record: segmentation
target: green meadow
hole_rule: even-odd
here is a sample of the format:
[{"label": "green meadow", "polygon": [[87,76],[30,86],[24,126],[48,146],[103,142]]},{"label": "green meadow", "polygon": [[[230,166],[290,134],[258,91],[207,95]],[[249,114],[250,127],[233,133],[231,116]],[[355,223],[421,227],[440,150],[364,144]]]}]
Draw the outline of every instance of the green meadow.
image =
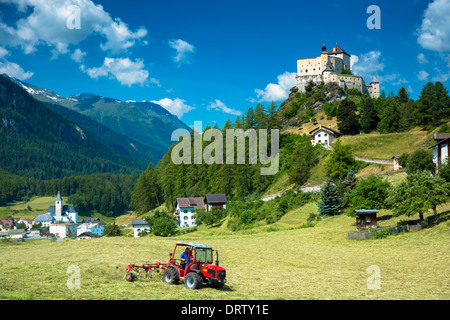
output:
[{"label": "green meadow", "polygon": [[[104,237],[99,239],[67,241],[36,240],[19,243],[0,241],[2,256],[0,260],[0,299],[156,299],[200,299],[261,300],[290,299],[450,299],[450,293],[450,236],[449,205],[440,207],[442,223],[419,231],[389,236],[383,239],[349,240],[346,233],[355,229],[355,219],[344,215],[323,218],[314,222],[314,227],[304,227],[310,213],[317,213],[317,208],[313,202],[288,213],[272,225],[260,224],[249,230],[231,232],[226,226],[226,220],[219,225],[211,227],[199,226],[198,231],[180,236],[165,238],[149,236],[140,238],[122,237]],[[182,284],[169,286],[161,282],[160,274],[156,273],[151,281],[143,279],[130,283],[123,280],[126,265],[132,263],[148,263],[168,260],[176,241],[195,242],[210,245],[219,251],[220,265],[227,269],[227,285],[222,289],[203,288],[193,291],[185,289]],[[369,289],[367,284],[371,275],[369,266],[377,266],[380,271],[380,289]],[[394,224],[405,217],[392,217],[390,210],[381,210],[379,217],[379,225],[386,226]],[[80,289],[69,289],[73,273],[67,271],[71,265],[80,269]]]}]

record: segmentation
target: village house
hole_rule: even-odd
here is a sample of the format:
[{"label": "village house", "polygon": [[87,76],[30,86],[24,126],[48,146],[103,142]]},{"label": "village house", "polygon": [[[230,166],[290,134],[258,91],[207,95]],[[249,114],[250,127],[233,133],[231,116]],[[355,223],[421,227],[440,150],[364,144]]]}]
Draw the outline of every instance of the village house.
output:
[{"label": "village house", "polygon": [[435,134],[434,134],[433,138],[436,142],[437,143],[433,146],[429,148],[432,149],[433,157],[433,162],[435,166],[435,170],[437,174],[438,170],[438,166],[442,164],[446,164],[448,162],[449,152],[450,137],[450,133],[437,133]]},{"label": "village house", "polygon": [[88,222],[78,225],[76,232],[77,236],[81,235],[80,234],[88,232],[93,233],[101,237],[102,235],[103,237],[104,228],[105,224],[103,223],[104,224],[97,223]]},{"label": "village house", "polygon": [[206,211],[208,212],[212,209],[226,209],[226,207],[227,199],[225,194],[207,194],[205,197],[205,201]]},{"label": "village house", "polygon": [[100,218],[94,217],[79,217],[79,222],[82,223],[96,223],[103,226],[106,226],[106,223],[101,220]]},{"label": "village house", "polygon": [[33,222],[22,218],[21,218],[14,222],[18,226],[23,223],[24,224],[26,229],[29,230],[30,230],[33,224]]},{"label": "village house", "polygon": [[14,227],[15,225],[13,220],[11,219],[7,219],[3,220],[0,220],[0,232],[5,231],[3,232],[8,232],[10,230],[14,229]]},{"label": "village house", "polygon": [[96,238],[100,237],[99,235],[91,232],[84,232],[82,233],[77,236],[77,240],[88,239]]},{"label": "village house", "polygon": [[9,237],[11,239],[13,239],[17,241],[23,241],[26,233],[26,230],[24,229],[15,229],[8,231]]},{"label": "village house", "polygon": [[132,228],[134,233],[134,237],[139,237],[139,233],[146,230],[150,231],[150,228],[147,221],[144,219],[133,219],[132,222]]},{"label": "village house", "polygon": [[54,224],[50,224],[49,231],[50,234],[54,234],[57,237],[62,239],[71,237],[75,237],[77,234],[77,230],[78,224],[68,223],[52,223]]},{"label": "village house", "polygon": [[205,205],[202,197],[194,197],[192,198],[176,198],[176,215],[177,225],[180,227],[189,227],[196,226],[195,219],[194,215],[196,210],[205,210]]},{"label": "village house", "polygon": [[334,139],[341,137],[342,135],[341,133],[335,130],[331,129],[331,127],[324,127],[320,124],[317,128],[311,131],[310,134],[311,144],[315,145],[318,143],[322,144],[326,149],[329,149]]}]

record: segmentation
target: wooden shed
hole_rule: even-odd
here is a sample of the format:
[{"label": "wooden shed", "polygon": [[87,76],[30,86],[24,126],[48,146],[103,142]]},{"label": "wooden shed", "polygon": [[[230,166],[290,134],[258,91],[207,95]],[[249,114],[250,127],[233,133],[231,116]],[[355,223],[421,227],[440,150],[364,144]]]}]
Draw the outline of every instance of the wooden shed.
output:
[{"label": "wooden shed", "polygon": [[356,227],[358,230],[366,228],[377,228],[377,216],[378,210],[373,209],[370,209],[366,210],[354,210],[356,218]]}]

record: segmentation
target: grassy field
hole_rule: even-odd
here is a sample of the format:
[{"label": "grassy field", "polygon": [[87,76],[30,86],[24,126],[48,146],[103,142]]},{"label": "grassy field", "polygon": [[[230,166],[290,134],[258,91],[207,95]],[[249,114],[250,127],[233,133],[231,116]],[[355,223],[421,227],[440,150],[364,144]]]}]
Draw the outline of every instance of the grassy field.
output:
[{"label": "grassy field", "polygon": [[[0,243],[2,254],[0,261],[0,298],[15,299],[212,299],[248,300],[303,299],[450,299],[450,261],[448,253],[450,249],[450,221],[445,221],[435,227],[382,239],[358,240],[347,239],[346,234],[354,229],[354,218],[343,216],[324,218],[311,228],[300,228],[311,212],[317,213],[317,207],[311,203],[287,213],[280,221],[269,226],[263,224],[250,230],[233,233],[226,228],[226,221],[221,225],[208,228],[200,226],[196,232],[173,238],[146,237],[140,238],[115,237],[76,241],[54,242],[44,240],[21,243]],[[157,275],[153,280],[129,283],[123,280],[124,266],[130,263],[154,262],[168,259],[176,241],[192,241],[210,245],[219,250],[221,265],[227,269],[227,285],[221,290],[206,288],[196,291],[186,290],[183,285],[170,286],[163,284]],[[373,265],[379,266],[381,274],[381,290],[368,290],[367,281],[371,274],[367,273],[367,268]],[[67,270],[70,265],[79,266],[81,273],[81,289],[67,289],[69,276]],[[388,209],[381,213],[380,225],[391,225],[401,218],[393,218]],[[448,205],[440,208],[440,212],[450,209]]]},{"label": "grassy field", "polygon": [[346,136],[339,138],[344,145],[350,145],[355,156],[377,159],[391,160],[393,155],[401,155],[406,152],[410,154],[416,150],[421,149],[427,150],[428,147],[433,144],[433,133],[429,133],[419,128],[415,128],[407,132],[387,134],[372,133],[353,136]]}]

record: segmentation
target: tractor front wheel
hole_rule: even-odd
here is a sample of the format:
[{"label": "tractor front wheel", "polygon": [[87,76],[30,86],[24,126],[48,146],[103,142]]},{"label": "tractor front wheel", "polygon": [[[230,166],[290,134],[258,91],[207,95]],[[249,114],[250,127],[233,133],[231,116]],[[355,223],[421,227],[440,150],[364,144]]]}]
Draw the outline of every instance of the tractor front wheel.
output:
[{"label": "tractor front wheel", "polygon": [[186,275],[184,282],[185,286],[188,289],[200,289],[202,286],[203,281],[202,277],[198,274],[194,272],[192,272]]},{"label": "tractor front wheel", "polygon": [[162,281],[167,284],[177,284],[179,281],[178,271],[171,267],[168,268],[164,270],[162,277]]}]

